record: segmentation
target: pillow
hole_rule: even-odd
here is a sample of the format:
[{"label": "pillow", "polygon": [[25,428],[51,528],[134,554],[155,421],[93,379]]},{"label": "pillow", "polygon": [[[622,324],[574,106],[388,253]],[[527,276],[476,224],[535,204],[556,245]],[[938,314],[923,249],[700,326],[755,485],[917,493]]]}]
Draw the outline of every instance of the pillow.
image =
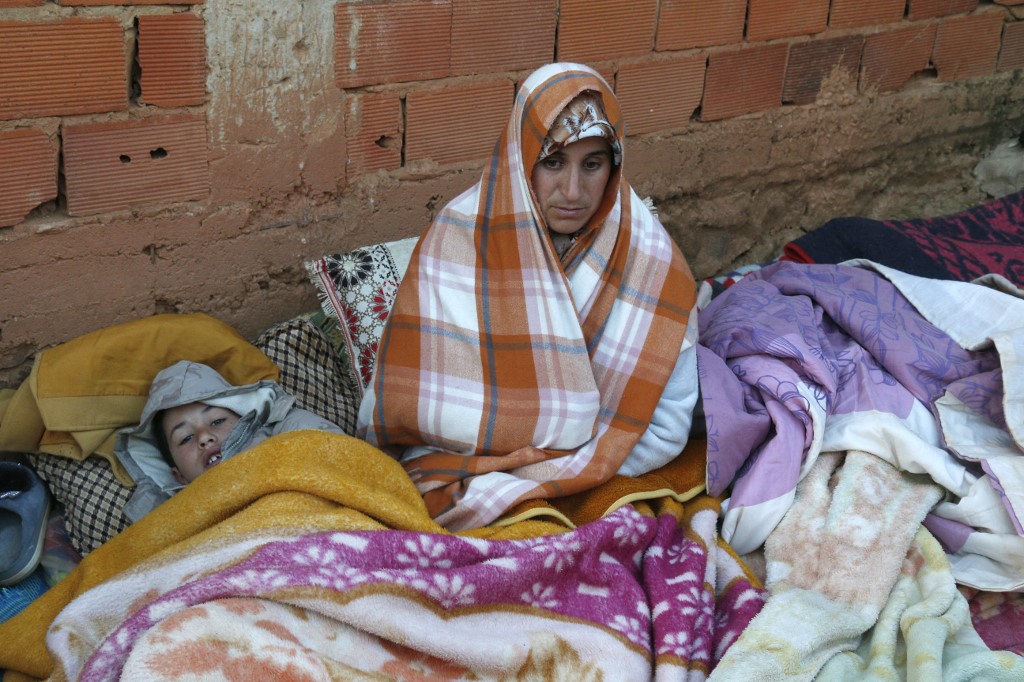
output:
[{"label": "pillow", "polygon": [[109,462],[103,458],[92,456],[80,461],[61,456],[41,453],[29,454],[30,462],[37,473],[46,483],[53,497],[63,506],[65,525],[72,546],[84,556],[128,527],[130,522],[121,512],[133,489],[123,485],[116,478]]},{"label": "pillow", "polygon": [[254,343],[280,368],[279,383],[285,391],[296,398],[296,404],[338,425],[349,435],[354,435],[359,401],[359,388],[347,356],[339,356],[336,344],[329,341],[330,335],[340,333],[336,320],[318,312],[280,323],[264,331]]},{"label": "pillow", "polygon": [[363,247],[346,253],[327,255],[305,264],[325,314],[337,321],[341,329],[351,373],[356,379],[356,385],[360,397],[371,379],[379,340],[418,238],[412,237],[405,239]]}]

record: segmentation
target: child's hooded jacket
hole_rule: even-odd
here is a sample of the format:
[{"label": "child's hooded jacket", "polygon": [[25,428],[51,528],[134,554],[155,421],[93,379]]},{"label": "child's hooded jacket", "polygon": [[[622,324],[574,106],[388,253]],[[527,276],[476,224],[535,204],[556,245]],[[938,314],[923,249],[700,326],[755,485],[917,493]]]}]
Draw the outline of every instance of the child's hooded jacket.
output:
[{"label": "child's hooded jacket", "polygon": [[115,454],[136,483],[136,488],[123,510],[127,518],[134,522],[166,500],[184,486],[176,478],[161,454],[154,428],[157,414],[168,409],[194,402],[200,402],[229,409],[241,417],[221,447],[222,461],[254,446],[272,435],[302,429],[315,429],[344,433],[337,425],[311,412],[295,406],[295,397],[288,395],[275,381],[265,380],[242,386],[233,386],[211,367],[196,362],[181,361],[159,372],[152,382],[149,397],[140,417],[140,424],[119,432],[115,446]]}]

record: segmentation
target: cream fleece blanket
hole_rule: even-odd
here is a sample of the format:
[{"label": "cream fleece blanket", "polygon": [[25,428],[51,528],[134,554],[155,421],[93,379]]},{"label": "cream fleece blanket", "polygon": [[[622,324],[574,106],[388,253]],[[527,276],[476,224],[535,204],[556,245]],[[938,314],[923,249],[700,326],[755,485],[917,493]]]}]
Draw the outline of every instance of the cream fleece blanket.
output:
[{"label": "cream fleece blanket", "polygon": [[966,601],[956,589],[949,562],[936,540],[920,524],[939,497],[940,488],[923,477],[902,473],[883,460],[864,452],[823,453],[798,487],[795,502],[765,544],[770,600],[711,675],[711,680],[899,680],[1024,680],[1024,660],[1014,653],[989,651],[973,628]]}]

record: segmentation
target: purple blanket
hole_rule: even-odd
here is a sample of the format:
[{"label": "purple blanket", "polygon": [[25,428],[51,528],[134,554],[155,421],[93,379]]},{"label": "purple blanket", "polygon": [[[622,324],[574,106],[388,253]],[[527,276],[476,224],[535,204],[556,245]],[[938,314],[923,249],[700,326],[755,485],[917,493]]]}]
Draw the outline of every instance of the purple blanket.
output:
[{"label": "purple blanket", "polygon": [[[905,471],[927,475],[956,496],[967,496],[978,479],[992,472],[984,457],[962,462],[946,446],[934,403],[946,394],[968,407],[973,419],[1005,432],[1003,369],[995,349],[967,350],[918,311],[892,282],[869,268],[838,265],[810,265],[781,262],[752,273],[714,299],[701,314],[698,360],[708,438],[708,492],[731,495],[722,535],[742,554],[760,545],[789,508],[796,485],[822,451],[857,449],[881,456]],[[1018,306],[1019,299],[972,284],[948,282],[939,285],[982,291]],[[1004,494],[993,506],[1005,508],[1000,528],[1018,518]],[[989,482],[1002,495],[997,478],[991,475]],[[932,280],[915,280],[924,287]]]}]

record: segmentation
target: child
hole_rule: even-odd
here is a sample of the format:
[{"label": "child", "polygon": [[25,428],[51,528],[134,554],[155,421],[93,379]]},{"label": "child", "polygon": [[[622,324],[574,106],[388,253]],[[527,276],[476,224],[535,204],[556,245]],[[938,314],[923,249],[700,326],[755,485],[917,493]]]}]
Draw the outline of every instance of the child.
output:
[{"label": "child", "polygon": [[179,483],[186,484],[198,477],[202,472],[225,459],[222,453],[223,445],[240,419],[240,415],[230,409],[197,401],[164,410],[158,413],[154,421],[153,433],[163,456]]},{"label": "child", "polygon": [[123,512],[133,523],[210,468],[276,434],[303,429],[316,429],[344,433],[337,425],[295,405],[295,400],[275,382],[267,380],[244,386],[233,386],[210,366],[187,361],[181,361],[161,371],[154,379],[138,425],[120,432],[114,451],[137,485]]}]

